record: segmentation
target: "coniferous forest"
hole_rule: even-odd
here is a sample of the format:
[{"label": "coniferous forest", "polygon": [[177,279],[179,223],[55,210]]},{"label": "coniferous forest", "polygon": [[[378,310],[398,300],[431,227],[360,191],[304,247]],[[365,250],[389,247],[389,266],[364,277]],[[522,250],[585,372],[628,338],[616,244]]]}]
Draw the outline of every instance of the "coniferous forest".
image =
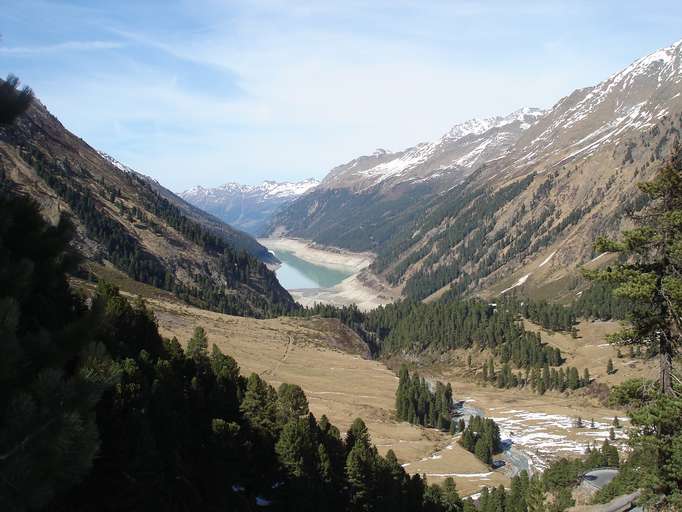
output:
[{"label": "coniferous forest", "polygon": [[492,457],[501,451],[501,441],[499,428],[494,420],[480,416],[472,416],[466,427],[463,431],[460,440],[460,444],[483,462],[489,465],[493,462]]},{"label": "coniferous forest", "polygon": [[31,510],[47,508],[57,511],[122,510],[251,510],[258,504],[270,504],[270,510],[461,510],[461,502],[451,482],[442,488],[429,487],[421,477],[407,475],[391,451],[384,458],[377,453],[364,423],[358,418],[344,437],[324,416],[318,419],[310,413],[304,392],[297,386],[283,384],[277,391],[257,375],[241,376],[236,361],[213,346],[199,327],[183,349],[178,341],[160,337],[154,317],[141,300],[130,302],[113,286],[100,282],[90,303],[70,289],[65,274],[78,262],[68,245],[73,227],[64,219],[56,228],[46,224],[31,201],[4,190],[0,198],[0,290],[0,324],[4,353],[0,370],[0,509],[5,510]]},{"label": "coniferous forest", "polygon": [[447,385],[437,381],[433,387],[422,377],[417,374],[411,375],[406,365],[402,365],[399,372],[399,382],[396,394],[396,414],[398,419],[414,424],[435,428],[446,431],[452,431],[454,407],[452,387],[449,383]]}]

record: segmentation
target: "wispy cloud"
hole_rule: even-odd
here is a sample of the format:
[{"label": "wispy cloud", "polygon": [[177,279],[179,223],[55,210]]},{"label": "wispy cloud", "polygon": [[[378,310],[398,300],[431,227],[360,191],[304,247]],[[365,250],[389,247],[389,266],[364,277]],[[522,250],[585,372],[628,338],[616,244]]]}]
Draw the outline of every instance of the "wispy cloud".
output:
[{"label": "wispy cloud", "polygon": [[123,48],[125,44],[121,42],[111,41],[99,41],[68,41],[49,45],[29,46],[4,47],[0,46],[0,54],[11,55],[25,55],[48,54],[75,51],[87,51],[106,50]]},{"label": "wispy cloud", "polygon": [[[0,14],[5,46],[0,48],[0,69],[5,62],[27,83],[68,127],[95,145],[178,191],[196,184],[214,185],[232,180],[252,182],[268,178],[292,179],[324,174],[331,167],[382,146],[397,149],[437,137],[452,125],[471,117],[506,113],[522,106],[547,107],[575,88],[590,85],[649,51],[679,39],[679,20],[647,17],[650,8],[632,2],[573,0],[456,0],[231,0],[179,1],[85,3],[68,1],[27,0]],[[660,12],[672,11],[676,0],[661,0]]]}]

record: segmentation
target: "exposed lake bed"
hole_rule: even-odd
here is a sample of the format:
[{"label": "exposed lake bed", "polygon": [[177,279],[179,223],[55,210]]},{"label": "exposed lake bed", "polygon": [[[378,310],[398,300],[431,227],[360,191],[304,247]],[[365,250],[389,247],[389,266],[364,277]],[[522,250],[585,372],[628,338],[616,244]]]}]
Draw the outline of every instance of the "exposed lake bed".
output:
[{"label": "exposed lake bed", "polygon": [[355,253],[343,249],[321,246],[305,240],[285,238],[272,238],[258,240],[265,246],[283,263],[275,269],[281,283],[298,302],[306,306],[311,306],[317,303],[325,303],[340,306],[355,304],[362,310],[368,310],[394,301],[399,295],[368,269],[375,256],[371,253]]}]

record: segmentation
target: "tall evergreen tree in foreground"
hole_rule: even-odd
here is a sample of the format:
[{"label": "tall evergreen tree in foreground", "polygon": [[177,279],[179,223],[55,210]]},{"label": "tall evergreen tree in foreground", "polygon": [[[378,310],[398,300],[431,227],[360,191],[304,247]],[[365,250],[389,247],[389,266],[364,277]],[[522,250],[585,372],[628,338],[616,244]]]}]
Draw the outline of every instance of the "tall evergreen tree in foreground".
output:
[{"label": "tall evergreen tree in foreground", "polygon": [[[67,246],[73,228],[66,220],[52,227],[43,221],[35,204],[27,199],[14,196],[6,188],[0,173],[0,510],[17,510],[42,507],[57,493],[79,481],[90,469],[99,445],[94,408],[103,391],[115,382],[116,372],[101,344],[96,344],[90,334],[95,317],[69,289],[65,273],[75,267],[76,259]],[[30,89],[17,90],[18,78],[10,76],[4,81],[0,80],[0,125],[11,123],[28,108],[33,97]]]},{"label": "tall evergreen tree in foreground", "polygon": [[673,395],[673,360],[682,340],[682,152],[678,148],[676,156],[660,169],[652,181],[639,184],[639,188],[650,200],[649,206],[634,218],[637,227],[623,232],[621,242],[601,237],[595,245],[597,251],[619,252],[624,256],[626,262],[607,269],[585,272],[588,278],[616,285],[613,294],[631,302],[634,306],[630,316],[632,326],[622,330],[611,338],[615,343],[645,345],[660,358],[660,384],[662,392],[668,395]]},{"label": "tall evergreen tree in foreground", "polygon": [[102,345],[95,342],[92,333],[98,314],[85,308],[81,300],[70,291],[64,272],[73,268],[75,260],[67,245],[72,228],[68,222],[61,222],[56,226],[46,225],[33,202],[0,191],[0,376],[0,510],[19,510],[44,506],[55,494],[80,481],[90,469],[100,443],[95,418],[95,407],[103,392],[115,382],[117,372]]}]

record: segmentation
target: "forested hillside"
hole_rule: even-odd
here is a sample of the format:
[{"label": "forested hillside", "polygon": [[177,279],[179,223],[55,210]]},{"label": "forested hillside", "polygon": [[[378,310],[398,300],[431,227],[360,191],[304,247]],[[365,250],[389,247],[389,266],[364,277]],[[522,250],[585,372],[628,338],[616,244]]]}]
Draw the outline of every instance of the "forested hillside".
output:
[{"label": "forested hillside", "polygon": [[255,374],[243,377],[235,360],[210,345],[203,328],[197,327],[184,350],[178,340],[161,338],[154,316],[141,299],[131,303],[113,286],[101,282],[90,302],[71,291],[66,274],[74,269],[78,259],[69,245],[73,227],[65,217],[54,227],[44,222],[35,204],[2,186],[0,192],[0,332],[4,344],[0,375],[0,509],[10,511],[229,510],[250,511],[267,505],[271,510],[330,511],[382,510],[449,512],[462,510],[463,504],[450,480],[443,488],[428,485],[419,475],[409,477],[392,452],[380,457],[361,418],[356,420],[343,438],[323,415],[319,420],[309,413],[307,400],[300,386],[282,384],[277,391]]},{"label": "forested hillside", "polygon": [[[104,156],[70,133],[37,101],[13,125],[0,127],[0,173],[2,180],[13,183],[17,189],[35,199],[46,218],[55,223],[62,215],[70,218],[77,228],[73,244],[89,261],[103,266],[112,265],[134,279],[174,293],[185,301],[224,313],[261,316],[284,312],[295,306],[292,299],[258,257],[269,253],[248,236],[195,209],[156,183]],[[87,271],[96,273],[98,266],[87,266]]]},{"label": "forested hillside", "polygon": [[[510,288],[541,291],[547,296],[579,293],[577,267],[597,257],[591,244],[598,234],[613,234],[624,226],[624,213],[641,210],[646,201],[635,184],[650,177],[657,166],[668,160],[680,139],[682,125],[682,41],[640,59],[597,85],[574,91],[534,119],[504,153],[487,160],[477,160],[476,167],[466,173],[456,172],[457,162],[439,161],[428,171],[423,168],[430,160],[397,156],[395,161],[386,162],[387,155],[361,158],[332,171],[317,191],[296,201],[273,219],[273,229],[320,243],[363,251],[374,251],[378,256],[371,269],[412,299],[434,298],[446,293],[458,297],[484,292],[490,297]],[[359,188],[345,185],[345,178],[376,176],[379,182]]]}]

